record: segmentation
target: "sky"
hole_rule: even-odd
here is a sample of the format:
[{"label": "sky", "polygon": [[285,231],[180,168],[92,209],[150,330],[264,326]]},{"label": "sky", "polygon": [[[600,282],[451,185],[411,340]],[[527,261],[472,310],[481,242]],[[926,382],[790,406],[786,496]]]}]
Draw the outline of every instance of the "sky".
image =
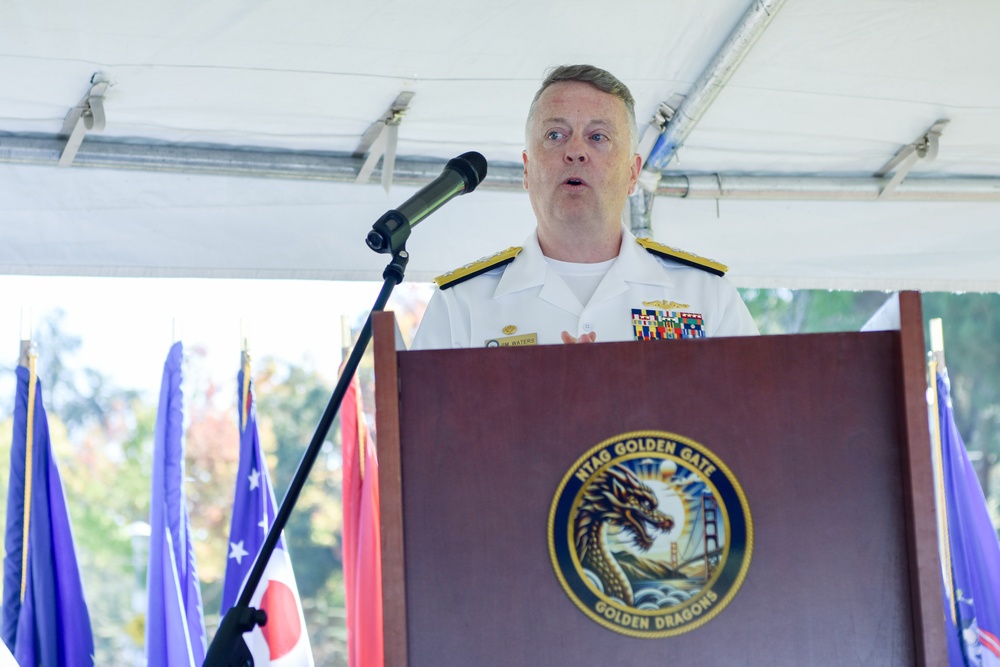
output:
[{"label": "sky", "polygon": [[[48,312],[60,308],[65,313],[63,330],[81,338],[81,349],[67,363],[71,368],[94,368],[109,376],[117,387],[143,391],[155,400],[159,387],[164,361],[174,340],[181,340],[187,350],[203,346],[208,377],[223,383],[234,378],[239,369],[241,336],[246,338],[252,359],[275,358],[312,367],[332,380],[336,378],[342,352],[341,315],[345,316],[357,328],[371,308],[382,285],[378,282],[340,282],[322,281],[16,276],[0,276],[0,368],[11,369],[16,365],[22,337],[35,330]],[[405,283],[397,287],[394,296],[412,292],[430,294],[428,285]],[[13,379],[0,378],[0,397],[12,395]],[[38,367],[39,378],[45,379],[45,368]]]}]

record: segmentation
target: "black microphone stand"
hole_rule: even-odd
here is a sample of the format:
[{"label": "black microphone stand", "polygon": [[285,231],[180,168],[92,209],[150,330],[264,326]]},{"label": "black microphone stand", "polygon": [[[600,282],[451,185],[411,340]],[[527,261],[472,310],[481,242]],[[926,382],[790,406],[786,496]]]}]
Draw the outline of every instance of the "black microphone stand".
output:
[{"label": "black microphone stand", "polygon": [[336,416],[348,387],[372,336],[372,315],[383,310],[395,286],[402,282],[409,256],[404,246],[405,236],[410,235],[407,225],[402,239],[397,238],[376,247],[375,238],[370,235],[368,245],[378,252],[392,252],[392,259],[383,273],[384,282],[379,294],[342,371],[338,382],[307,449],[304,453],[236,604],[227,611],[208,650],[203,667],[254,667],[253,658],[242,635],[257,626],[266,624],[266,612],[248,606],[262,578],[265,569]]}]

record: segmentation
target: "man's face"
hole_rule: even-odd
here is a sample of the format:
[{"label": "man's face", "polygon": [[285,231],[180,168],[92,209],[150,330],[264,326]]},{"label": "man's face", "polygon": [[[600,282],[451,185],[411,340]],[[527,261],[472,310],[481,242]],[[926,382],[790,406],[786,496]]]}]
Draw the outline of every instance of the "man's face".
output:
[{"label": "man's face", "polygon": [[534,116],[529,120],[526,150],[523,154],[524,182],[541,231],[562,225],[593,226],[601,228],[618,227],[626,198],[634,189],[641,165],[641,157],[632,153],[625,104],[614,96],[583,82],[559,82],[548,87],[537,101]]}]

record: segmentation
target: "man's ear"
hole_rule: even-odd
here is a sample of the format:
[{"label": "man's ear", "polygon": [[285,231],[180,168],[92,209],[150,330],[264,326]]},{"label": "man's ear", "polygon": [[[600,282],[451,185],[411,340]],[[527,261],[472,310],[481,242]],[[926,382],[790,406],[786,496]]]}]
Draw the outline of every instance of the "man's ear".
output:
[{"label": "man's ear", "polygon": [[642,156],[638,153],[633,155],[633,159],[630,168],[630,180],[629,195],[633,194],[635,191],[638,179],[642,166]]},{"label": "man's ear", "polygon": [[527,176],[528,166],[528,159],[527,152],[525,149],[522,153],[522,159],[524,168],[523,175],[523,187],[526,191],[528,188]]}]

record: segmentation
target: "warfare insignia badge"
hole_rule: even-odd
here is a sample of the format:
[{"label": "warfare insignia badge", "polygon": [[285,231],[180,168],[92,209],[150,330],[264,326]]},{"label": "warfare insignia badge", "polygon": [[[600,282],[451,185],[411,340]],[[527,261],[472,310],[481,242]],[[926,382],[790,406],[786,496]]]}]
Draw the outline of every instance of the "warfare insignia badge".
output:
[{"label": "warfare insignia badge", "polygon": [[568,596],[586,615],[604,627],[631,637],[656,638],[678,635],[701,626],[722,611],[735,596],[748,571],[753,547],[753,527],[748,504],[740,485],[722,461],[701,444],[672,433],[654,431],[624,433],[598,444],[578,459],[562,481],[551,505],[548,524],[549,552],[555,572]]}]

